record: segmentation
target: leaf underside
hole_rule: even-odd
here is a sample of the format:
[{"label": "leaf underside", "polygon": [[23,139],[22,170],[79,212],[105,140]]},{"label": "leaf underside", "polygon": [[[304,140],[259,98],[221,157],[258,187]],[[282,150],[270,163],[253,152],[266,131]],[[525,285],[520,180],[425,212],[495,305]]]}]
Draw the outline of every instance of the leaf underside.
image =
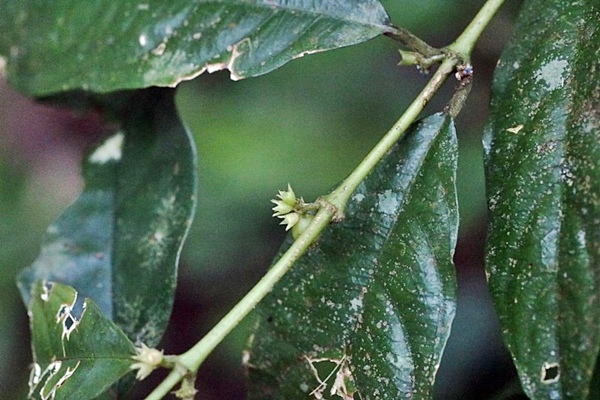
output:
[{"label": "leaf underside", "polygon": [[533,399],[586,399],[600,346],[600,62],[598,55],[600,44],[600,4],[596,1],[531,0],[525,3],[517,24],[514,39],[501,57],[494,81],[491,115],[485,132],[487,189],[490,221],[486,260],[490,288],[502,326],[505,340],[513,356],[525,392]]},{"label": "leaf underside", "polygon": [[131,356],[135,354],[134,345],[116,325],[104,317],[100,309],[89,299],[82,300],[73,288],[56,283],[39,281],[34,287],[29,307],[34,359],[29,383],[30,389],[29,397],[33,399],[76,399],[83,400],[95,398],[105,391],[116,381],[128,372],[133,362]]},{"label": "leaf underside", "polygon": [[7,58],[8,80],[20,90],[36,96],[76,89],[104,92],[153,86],[173,86],[183,80],[191,79],[204,71],[229,70],[234,80],[266,73],[301,55],[360,43],[389,30],[389,19],[379,0],[182,0],[137,2],[104,0],[77,1],[73,0],[58,0],[53,2],[0,0],[0,7],[6,16],[0,19],[0,54]]},{"label": "leaf underside", "polygon": [[431,398],[434,379],[455,313],[456,285],[452,258],[456,242],[458,219],[455,185],[457,147],[453,122],[444,114],[435,114],[414,125],[407,138],[393,149],[355,192],[347,207],[345,221],[330,226],[316,245],[300,260],[258,307],[254,315],[258,322],[249,341],[246,360],[250,381],[250,399],[266,399],[338,398],[345,395],[363,399],[405,398],[426,399]]},{"label": "leaf underside", "polygon": [[133,342],[155,346],[164,332],[171,312],[176,284],[178,257],[194,212],[196,192],[196,168],[195,151],[187,131],[178,120],[174,107],[171,89],[154,89],[132,94],[122,94],[115,98],[128,98],[120,107],[118,118],[120,124],[115,133],[105,140],[85,157],[83,168],[85,189],[78,199],[48,227],[39,258],[20,274],[18,284],[26,305],[30,300],[30,289],[40,280],[58,282],[72,286],[83,296],[94,300],[106,317],[118,324]]}]

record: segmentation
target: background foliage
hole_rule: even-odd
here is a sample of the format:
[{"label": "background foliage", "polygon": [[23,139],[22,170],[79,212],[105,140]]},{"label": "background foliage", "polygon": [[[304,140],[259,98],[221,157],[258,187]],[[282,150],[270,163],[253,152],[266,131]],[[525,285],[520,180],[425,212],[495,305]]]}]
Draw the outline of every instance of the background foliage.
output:
[{"label": "background foliage", "polygon": [[[269,199],[290,180],[298,194],[310,200],[340,180],[393,122],[426,79],[413,70],[396,68],[395,44],[382,37],[359,46],[307,57],[261,78],[231,83],[226,72],[203,77],[180,86],[177,101],[181,114],[194,133],[199,152],[201,204],[185,250],[172,323],[162,344],[168,353],[181,352],[202,335],[263,273],[282,240],[282,231],[271,215]],[[0,351],[5,361],[0,366],[0,391],[9,398],[23,398],[30,355],[26,314],[13,280],[17,271],[35,260],[44,228],[80,191],[79,164],[83,149],[89,147],[102,133],[93,115],[84,116],[32,104],[2,84],[0,91],[0,280],[1,290],[0,305],[4,320],[0,328]],[[457,256],[459,279],[459,300],[456,331],[462,336],[451,338],[440,373],[438,389],[445,399],[487,397],[502,390],[513,377],[507,355],[499,344],[496,325],[483,284],[482,249],[484,214],[480,135],[492,68],[509,33],[515,5],[508,4],[485,34],[475,55],[476,81],[469,103],[457,122],[460,136],[459,187],[462,229]],[[483,1],[408,0],[383,2],[395,23],[407,27],[435,45],[446,45],[465,25]],[[200,395],[209,398],[238,398],[244,393],[240,357],[243,325],[218,350],[200,372]],[[443,92],[429,108],[438,111],[447,98]],[[428,21],[436,21],[435,30]]]}]

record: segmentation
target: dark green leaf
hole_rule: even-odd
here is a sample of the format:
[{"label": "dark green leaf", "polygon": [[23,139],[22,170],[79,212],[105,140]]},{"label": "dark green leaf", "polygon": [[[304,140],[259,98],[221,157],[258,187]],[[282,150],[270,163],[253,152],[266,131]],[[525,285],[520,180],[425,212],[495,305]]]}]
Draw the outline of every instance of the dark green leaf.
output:
[{"label": "dark green leaf", "polygon": [[129,371],[133,361],[130,356],[136,355],[134,345],[114,323],[104,317],[94,302],[88,299],[82,300],[73,288],[56,283],[39,281],[34,287],[29,305],[34,361],[29,381],[30,397],[36,399],[75,399],[82,400],[95,398],[106,390],[115,382]]},{"label": "dark green leaf", "polygon": [[175,290],[179,252],[190,225],[195,203],[196,181],[195,151],[187,131],[178,120],[174,107],[171,90],[146,90],[133,96],[123,94],[130,99],[128,103],[119,105],[118,111],[121,125],[116,132],[88,155],[84,162],[83,172],[86,183],[85,189],[77,201],[49,227],[38,259],[20,275],[19,284],[23,298],[28,302],[30,289],[39,279],[72,285],[83,296],[93,299],[107,317],[115,321],[134,342],[153,346],[157,344],[169,319]]},{"label": "dark green leaf", "polygon": [[487,255],[490,288],[502,325],[505,339],[514,358],[525,391],[532,399],[584,399],[587,395],[590,381],[600,346],[600,83],[600,4],[596,1],[531,0],[525,4],[512,42],[503,55],[496,73],[491,115],[486,132],[486,167],[490,224]]},{"label": "dark green leaf", "polygon": [[[291,270],[256,310],[257,325],[250,340],[247,361],[251,381],[250,398],[306,399],[311,391],[330,398],[330,390],[364,399],[431,399],[433,383],[455,311],[456,285],[452,258],[456,242],[458,219],[455,183],[457,145],[453,123],[446,115],[436,114],[415,125],[407,138],[392,150],[356,191],[347,207],[345,220],[330,227],[315,246]],[[320,386],[316,376],[325,383]]]},{"label": "dark green leaf", "polygon": [[100,92],[152,86],[174,86],[180,81],[193,78],[205,71],[230,69],[232,78],[237,79],[264,74],[302,55],[363,42],[388,30],[388,17],[378,0],[231,0],[226,1],[204,0],[195,1],[183,0],[135,2],[127,1],[97,0],[84,1],[58,0],[53,2],[0,0],[0,6],[10,12],[0,17],[0,50],[8,60],[8,78],[17,88],[30,94],[41,95],[80,88]]}]

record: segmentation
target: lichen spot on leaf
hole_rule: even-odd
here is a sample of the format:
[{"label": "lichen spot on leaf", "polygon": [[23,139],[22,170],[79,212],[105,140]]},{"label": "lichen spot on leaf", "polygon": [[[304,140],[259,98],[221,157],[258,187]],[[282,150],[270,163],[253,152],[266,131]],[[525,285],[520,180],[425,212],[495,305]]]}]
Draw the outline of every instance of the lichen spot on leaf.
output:
[{"label": "lichen spot on leaf", "polygon": [[552,91],[563,87],[565,82],[564,73],[567,69],[568,65],[568,60],[552,60],[544,65],[536,72],[535,76],[537,83],[543,83],[548,91]]}]

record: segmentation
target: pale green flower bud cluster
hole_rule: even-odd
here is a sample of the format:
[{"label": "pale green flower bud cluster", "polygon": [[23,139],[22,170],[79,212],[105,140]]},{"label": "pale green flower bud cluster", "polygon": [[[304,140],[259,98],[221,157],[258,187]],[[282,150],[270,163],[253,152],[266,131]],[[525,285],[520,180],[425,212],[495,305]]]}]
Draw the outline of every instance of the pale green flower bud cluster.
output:
[{"label": "pale green flower bud cluster", "polygon": [[297,198],[289,183],[287,191],[279,191],[278,198],[270,201],[276,205],[271,209],[274,211],[273,216],[283,219],[280,224],[286,226],[286,231],[292,229],[293,238],[298,238],[314,218],[315,217],[306,210],[312,205],[310,204],[306,204],[302,198]]},{"label": "pale green flower bud cluster", "polygon": [[270,201],[276,205],[272,209],[274,212],[273,216],[277,217],[282,219],[280,225],[286,225],[286,231],[287,231],[297,224],[300,219],[300,215],[295,210],[297,199],[295,194],[290,185],[288,184],[288,191],[279,191],[278,197],[280,200],[274,199]]},{"label": "pale green flower bud cluster", "polygon": [[148,375],[162,363],[164,358],[163,352],[156,349],[147,347],[143,342],[140,347],[136,347],[137,356],[131,356],[135,361],[139,361],[130,366],[130,369],[137,370],[136,379],[141,380],[145,379]]}]

